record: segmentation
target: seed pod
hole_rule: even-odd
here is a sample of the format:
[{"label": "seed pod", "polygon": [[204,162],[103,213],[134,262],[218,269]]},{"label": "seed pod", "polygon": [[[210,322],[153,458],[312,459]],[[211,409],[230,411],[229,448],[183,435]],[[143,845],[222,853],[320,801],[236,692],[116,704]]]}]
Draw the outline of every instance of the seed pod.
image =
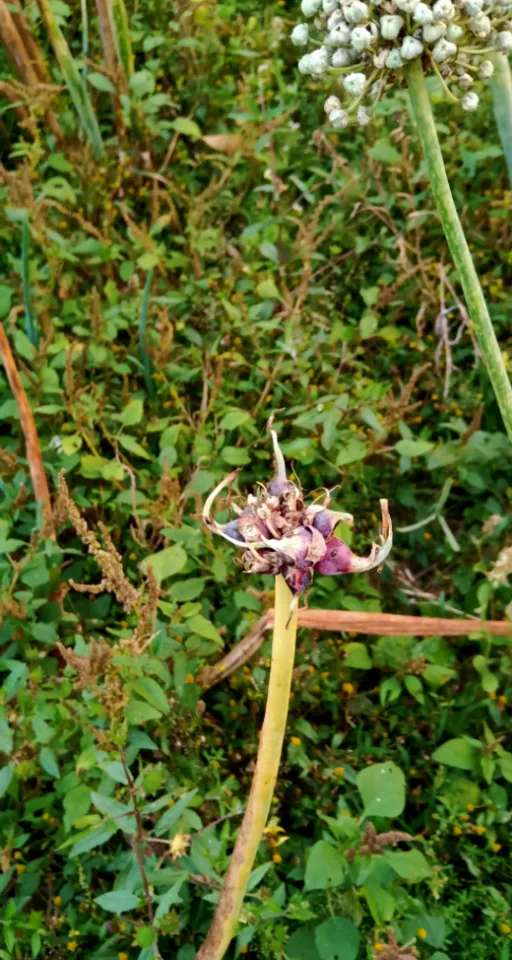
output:
[{"label": "seed pod", "polygon": [[424,48],[422,42],[413,37],[408,36],[403,39],[400,52],[404,60],[411,60],[421,55]]},{"label": "seed pod", "polygon": [[382,37],[388,40],[393,40],[397,38],[404,24],[404,18],[398,15],[385,15],[380,18],[380,25]]},{"label": "seed pod", "polygon": [[309,27],[307,24],[299,23],[293,28],[291,35],[291,39],[292,43],[296,46],[304,46],[308,43],[309,35]]}]

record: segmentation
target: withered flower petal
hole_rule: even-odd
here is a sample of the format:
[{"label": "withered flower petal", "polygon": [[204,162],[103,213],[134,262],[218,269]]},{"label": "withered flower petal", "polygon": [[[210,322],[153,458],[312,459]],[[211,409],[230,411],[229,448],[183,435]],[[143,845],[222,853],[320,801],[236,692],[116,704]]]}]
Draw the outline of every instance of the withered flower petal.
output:
[{"label": "withered flower petal", "polygon": [[246,571],[276,575],[281,572],[293,594],[298,595],[310,586],[315,571],[323,574],[334,575],[366,571],[381,565],[390,552],[392,544],[392,530],[387,501],[381,499],[382,523],[381,542],[373,544],[368,557],[358,557],[334,532],[338,522],[353,523],[353,517],[349,514],[328,509],[330,498],[328,492],[323,504],[304,505],[301,489],[287,478],[285,462],[274,430],[272,436],[276,466],[276,475],[267,488],[261,487],[256,496],[250,494],[244,507],[232,505],[238,517],[223,524],[218,523],[211,514],[213,502],[221,491],[231,486],[239,471],[235,471],[218,484],[207,499],[203,512],[204,521],[210,529],[244,551],[243,562]]}]

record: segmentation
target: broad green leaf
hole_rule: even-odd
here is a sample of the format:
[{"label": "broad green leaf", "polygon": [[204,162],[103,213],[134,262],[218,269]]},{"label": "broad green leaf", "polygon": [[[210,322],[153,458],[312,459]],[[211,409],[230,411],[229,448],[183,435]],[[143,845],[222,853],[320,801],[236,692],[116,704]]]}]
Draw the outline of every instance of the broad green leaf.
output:
[{"label": "broad green leaf", "polygon": [[400,697],[402,690],[401,685],[395,676],[387,679],[380,684],[379,693],[381,706],[385,706],[389,703],[391,703]]},{"label": "broad green leaf", "polygon": [[289,960],[321,960],[316,946],[315,935],[315,928],[309,925],[300,928],[293,933],[286,942],[286,955]]},{"label": "broad green leaf", "polygon": [[227,446],[222,449],[221,454],[223,460],[231,466],[243,466],[250,462],[250,453],[247,449],[231,446]]},{"label": "broad green leaf", "polygon": [[3,284],[0,284],[0,318],[6,316],[9,312],[11,305],[12,292],[12,288]]},{"label": "broad green leaf", "polygon": [[391,760],[387,762],[366,767],[357,774],[356,782],[362,797],[366,815],[390,817],[400,816],[405,806],[405,778],[403,772]]},{"label": "broad green leaf", "polygon": [[11,761],[3,767],[0,771],[0,797],[2,797],[6,792],[13,778],[14,772],[14,762]]},{"label": "broad green leaf", "polygon": [[126,711],[126,717],[129,724],[135,726],[151,720],[159,720],[162,716],[162,712],[145,701],[137,700],[131,700]]},{"label": "broad green leaf", "polygon": [[179,603],[187,602],[197,599],[204,590],[206,585],[204,580],[200,578],[191,578],[181,581],[175,581],[169,588],[169,594],[173,600]]},{"label": "broad green leaf", "polygon": [[144,405],[142,399],[136,399],[128,403],[119,416],[120,420],[124,426],[132,426],[140,423],[143,415],[143,409]]},{"label": "broad green leaf", "polygon": [[187,628],[193,633],[212,641],[221,647],[224,645],[224,640],[212,623],[199,613],[187,619]]},{"label": "broad green leaf", "polygon": [[271,278],[266,280],[262,281],[257,285],[256,290],[257,295],[262,299],[269,300],[279,300],[281,295],[273,280]]},{"label": "broad green leaf", "polygon": [[155,835],[160,836],[171,828],[182,815],[185,810],[197,793],[197,789],[188,792],[177,800],[174,805],[167,810],[162,816],[158,822],[155,829]]},{"label": "broad green leaf", "polygon": [[374,159],[381,163],[388,165],[401,165],[401,155],[398,150],[385,139],[379,140],[372,146],[367,149],[368,154]]},{"label": "broad green leaf", "polygon": [[327,889],[340,886],[343,881],[347,867],[347,861],[339,850],[326,841],[320,839],[312,848],[307,861],[305,875],[305,890]]},{"label": "broad green leaf", "polygon": [[131,892],[131,890],[118,890],[103,894],[95,898],[94,902],[103,909],[109,912],[120,914],[134,909],[138,906],[140,898]]},{"label": "broad green leaf", "polygon": [[41,749],[39,756],[40,762],[44,770],[51,776],[57,779],[60,778],[59,768],[56,760],[55,755],[51,749],[47,747]]},{"label": "broad green leaf", "polygon": [[[112,797],[99,793],[95,791],[91,791],[90,795],[92,802],[98,811],[103,815],[112,818],[124,818],[133,813],[133,808],[128,804],[124,804],[117,801]],[[123,826],[122,821],[118,826]]]},{"label": "broad green leaf", "polygon": [[377,926],[381,927],[390,922],[394,914],[396,903],[395,897],[378,883],[370,878],[367,884],[360,890],[366,899],[373,918]]},{"label": "broad green leaf", "polygon": [[438,689],[450,680],[457,676],[456,671],[444,666],[434,664],[430,664],[425,669],[422,674],[425,681],[431,688]]},{"label": "broad green leaf", "polygon": [[475,743],[464,737],[449,739],[432,753],[432,759],[437,762],[460,769],[475,771],[479,754]]},{"label": "broad green leaf", "polygon": [[427,454],[434,448],[434,444],[427,441],[408,439],[402,439],[395,444],[394,448],[401,456],[408,457],[418,457]]},{"label": "broad green leaf", "polygon": [[330,917],[315,929],[315,940],[318,952],[322,960],[355,960],[359,952],[360,936],[358,929],[352,921],[344,917]]},{"label": "broad green leaf", "polygon": [[111,80],[106,76],[98,72],[89,72],[87,75],[88,82],[95,88],[103,92],[115,93],[115,87]]},{"label": "broad green leaf", "polygon": [[508,782],[512,783],[512,753],[508,752],[504,750],[498,760],[499,767],[503,776]]},{"label": "broad green leaf", "polygon": [[202,135],[201,130],[197,123],[189,118],[180,117],[172,121],[170,125],[173,129],[182,134],[189,136],[194,139],[199,139]]},{"label": "broad green leaf", "polygon": [[249,412],[241,410],[235,410],[227,413],[222,419],[219,425],[222,430],[237,430],[239,427],[252,421],[253,418]]},{"label": "broad green leaf", "polygon": [[425,698],[422,683],[419,677],[414,675],[406,675],[404,678],[404,684],[407,690],[419,703],[424,704]]},{"label": "broad green leaf", "polygon": [[262,864],[252,870],[246,888],[247,892],[249,892],[256,888],[268,871],[273,865],[271,861],[266,863]]},{"label": "broad green leaf", "polygon": [[372,661],[367,648],[364,644],[356,642],[351,642],[346,645],[344,649],[345,655],[345,662],[346,666],[363,670],[368,670],[372,668]]},{"label": "broad green leaf", "polygon": [[75,843],[70,852],[70,857],[78,856],[100,846],[111,838],[114,832],[121,826],[110,823],[105,824],[89,833],[87,836],[81,838]]},{"label": "broad green leaf", "polygon": [[133,454],[139,457],[150,461],[152,458],[151,454],[139,443],[131,436],[126,434],[121,434],[118,438],[119,442],[124,449]]},{"label": "broad green leaf", "polygon": [[141,677],[130,684],[133,691],[141,697],[142,697],[164,714],[168,714],[171,710],[165,693],[160,685],[153,679],[149,677]]},{"label": "broad green leaf", "polygon": [[187,878],[186,874],[181,877],[172,885],[168,891],[161,896],[155,915],[155,920],[158,921],[167,915],[171,906],[178,904],[183,903],[182,898],[179,892],[184,882]]},{"label": "broad green leaf", "polygon": [[395,851],[385,850],[385,856],[387,861],[400,877],[411,882],[418,882],[431,876],[431,869],[424,855],[418,850],[413,849],[409,851]]},{"label": "broad green leaf", "polygon": [[179,544],[175,544],[145,558],[141,564],[141,568],[143,572],[147,566],[151,567],[158,581],[160,582],[180,572],[187,562],[187,554]]},{"label": "broad green leaf", "polygon": [[343,445],[336,458],[336,466],[344,466],[364,459],[368,452],[368,443],[356,436],[349,438]]}]

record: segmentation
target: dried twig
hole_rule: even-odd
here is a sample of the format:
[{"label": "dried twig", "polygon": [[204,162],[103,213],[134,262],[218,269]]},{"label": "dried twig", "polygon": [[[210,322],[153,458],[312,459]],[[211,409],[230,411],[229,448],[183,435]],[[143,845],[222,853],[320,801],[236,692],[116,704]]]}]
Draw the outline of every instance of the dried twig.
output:
[{"label": "dried twig", "polygon": [[49,491],[42,454],[34,418],[25,390],[22,384],[13,354],[3,326],[0,322],[0,356],[3,362],[10,387],[19,411],[20,419],[26,445],[26,452],[36,501],[41,504],[43,522],[42,535],[55,539],[54,524]]},{"label": "dried twig", "polygon": [[[474,619],[455,619],[362,612],[309,609],[300,609],[299,614],[299,627],[331,632],[354,632],[371,635],[384,636],[464,636],[477,631],[485,631],[494,636],[512,636],[512,623],[497,621],[485,621]],[[270,609],[257,623],[247,636],[214,666],[204,668],[196,675],[196,681],[206,691],[229,676],[251,659],[262,645],[266,631],[272,628],[274,611]]]}]

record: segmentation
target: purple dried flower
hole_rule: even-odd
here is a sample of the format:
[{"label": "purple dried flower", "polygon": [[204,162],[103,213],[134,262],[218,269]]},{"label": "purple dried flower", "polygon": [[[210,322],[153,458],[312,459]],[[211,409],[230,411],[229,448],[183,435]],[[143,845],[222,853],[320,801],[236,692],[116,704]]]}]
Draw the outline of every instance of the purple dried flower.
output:
[{"label": "purple dried flower", "polygon": [[305,505],[301,489],[287,479],[285,462],[275,432],[271,430],[276,464],[276,475],[267,488],[262,487],[256,496],[250,494],[243,509],[234,505],[238,517],[223,525],[218,523],[210,513],[215,499],[222,490],[231,486],[237,475],[236,471],[227,476],[212,492],[205,503],[203,517],[209,528],[243,550],[243,565],[248,572],[282,574],[293,594],[298,595],[311,585],[315,571],[329,575],[360,572],[381,566],[392,548],[392,529],[387,500],[381,500],[382,524],[381,544],[373,543],[369,557],[359,557],[339,538],[333,533],[340,520],[351,525],[354,520],[350,514],[329,510],[330,496],[327,490],[324,503]]}]

